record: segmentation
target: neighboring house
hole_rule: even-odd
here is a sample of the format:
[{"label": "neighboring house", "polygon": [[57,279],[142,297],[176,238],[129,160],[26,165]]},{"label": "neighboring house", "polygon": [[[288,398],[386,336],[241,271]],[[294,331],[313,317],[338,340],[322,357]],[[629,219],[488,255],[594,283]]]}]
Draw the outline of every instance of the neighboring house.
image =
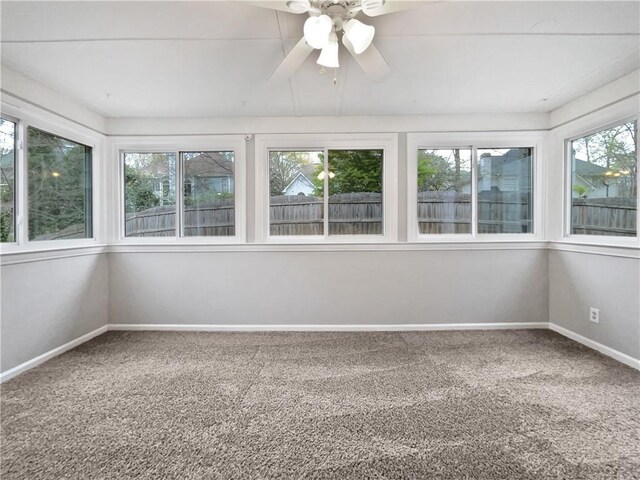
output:
[{"label": "neighboring house", "polygon": [[312,195],[314,191],[315,187],[311,180],[305,175],[300,171],[283,191],[283,195]]},{"label": "neighboring house", "polygon": [[202,201],[210,200],[218,196],[222,196],[226,194],[232,194],[234,191],[234,164],[232,158],[225,152],[207,152],[192,158],[185,159],[184,180],[185,190],[185,200]]},{"label": "neighboring house", "polygon": [[523,155],[524,151],[521,149],[511,149],[502,155],[493,156],[489,154],[484,154],[479,158],[478,179],[478,191],[520,192],[525,193],[530,192],[531,188],[531,158],[527,155]]},{"label": "neighboring house", "polygon": [[572,198],[585,197],[597,198],[610,197],[616,197],[619,193],[619,182],[607,174],[608,169],[599,165],[575,158],[572,175]]}]

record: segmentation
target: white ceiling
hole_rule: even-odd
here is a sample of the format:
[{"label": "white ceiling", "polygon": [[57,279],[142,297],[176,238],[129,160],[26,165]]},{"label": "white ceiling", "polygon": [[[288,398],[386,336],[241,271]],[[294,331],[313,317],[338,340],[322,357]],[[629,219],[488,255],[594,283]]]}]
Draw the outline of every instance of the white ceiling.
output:
[{"label": "white ceiling", "polygon": [[336,87],[331,72],[321,75],[313,53],[290,81],[267,85],[270,74],[301,36],[305,16],[277,12],[241,2],[90,2],[2,2],[2,62],[110,117],[190,117],[332,115],[382,115],[548,111],[640,67],[640,2],[584,1],[419,2],[419,8],[370,19],[360,18],[376,27],[375,43],[393,71],[393,76],[381,83],[372,83],[343,50]]}]

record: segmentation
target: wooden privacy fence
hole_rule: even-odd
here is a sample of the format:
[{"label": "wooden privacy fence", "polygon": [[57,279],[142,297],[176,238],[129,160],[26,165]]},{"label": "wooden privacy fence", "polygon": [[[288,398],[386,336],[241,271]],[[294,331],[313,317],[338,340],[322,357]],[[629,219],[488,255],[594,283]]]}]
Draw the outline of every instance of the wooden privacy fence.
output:
[{"label": "wooden privacy fence", "polygon": [[[329,233],[335,235],[347,235],[382,234],[382,193],[358,193],[338,194],[329,196]],[[298,195],[300,196],[275,196],[270,198],[270,235],[323,235],[323,216],[324,204],[323,199],[315,197]]]},{"label": "wooden privacy fence", "polygon": [[[185,207],[184,220],[184,236],[232,236],[235,232],[235,215],[234,198],[213,201],[204,205]],[[141,237],[156,236],[175,236],[176,230],[176,205],[164,205],[133,213],[126,214],[125,231],[127,236]]]},{"label": "wooden privacy fence", "polygon": [[572,226],[571,233],[576,234],[603,235],[635,236],[637,227],[637,214],[636,197],[610,197],[606,198],[572,198],[572,210],[571,214]]},{"label": "wooden privacy fence", "polygon": [[[635,198],[609,198],[605,199],[573,199],[573,233],[602,235],[611,234],[633,236],[636,230],[636,215]],[[532,228],[532,208],[530,196],[525,193],[489,191],[478,193],[478,232],[483,233],[515,233],[530,232]],[[418,192],[417,207],[419,229],[422,234],[448,233],[471,233],[471,195],[452,192]],[[383,213],[381,193],[352,193],[332,195],[329,200],[329,233],[334,235],[345,234],[381,234]],[[300,196],[275,196],[270,198],[270,235],[322,235],[324,202],[319,197]],[[235,213],[233,199],[224,199],[203,205],[186,207],[184,218],[185,236],[202,235],[228,236],[234,234],[234,221]],[[175,236],[175,205],[157,207],[126,215],[126,231],[128,236]]]},{"label": "wooden privacy fence", "polygon": [[[471,233],[471,195],[466,193],[425,191],[418,193],[418,203],[417,207],[419,230],[421,234],[440,234]],[[478,193],[478,233],[517,233],[530,232],[532,225],[532,209],[530,195],[526,193],[514,192],[487,191]]]}]

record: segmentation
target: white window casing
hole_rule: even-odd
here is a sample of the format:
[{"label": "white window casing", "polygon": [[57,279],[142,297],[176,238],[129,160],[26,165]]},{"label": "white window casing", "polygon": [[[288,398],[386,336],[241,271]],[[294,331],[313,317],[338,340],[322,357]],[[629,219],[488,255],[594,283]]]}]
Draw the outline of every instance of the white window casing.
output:
[{"label": "white window casing", "polygon": [[[542,181],[545,167],[545,131],[533,131],[531,132],[480,132],[442,133],[411,133],[407,135],[407,238],[409,242],[453,243],[468,242],[532,242],[544,240],[543,208],[544,204],[544,186]],[[478,233],[478,164],[477,151],[483,149],[495,149],[521,148],[532,148],[532,152],[533,233]],[[419,234],[417,210],[418,189],[417,184],[418,150],[423,149],[452,149],[461,148],[471,149],[471,234]]]},{"label": "white window casing", "polygon": [[[397,242],[398,178],[398,147],[397,134],[381,134],[325,134],[255,135],[255,231],[256,243],[279,244],[346,244],[393,243]],[[329,235],[325,228],[325,235],[291,236],[270,236],[269,231],[269,152],[281,150],[324,151],[325,169],[328,161],[327,152],[334,149],[339,150],[383,150],[383,185],[382,190],[383,212],[383,233],[379,235]],[[327,206],[328,198],[325,190],[324,200],[325,204],[325,226],[328,213]]]}]

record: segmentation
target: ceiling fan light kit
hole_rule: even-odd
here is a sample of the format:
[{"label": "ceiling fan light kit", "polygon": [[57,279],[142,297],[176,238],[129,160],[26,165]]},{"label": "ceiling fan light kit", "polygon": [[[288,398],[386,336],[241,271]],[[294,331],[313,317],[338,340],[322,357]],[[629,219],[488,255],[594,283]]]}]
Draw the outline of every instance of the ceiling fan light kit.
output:
[{"label": "ceiling fan light kit", "polygon": [[333,29],[333,21],[327,14],[314,17],[309,17],[304,24],[304,36],[307,43],[315,49],[323,49],[328,42]]},{"label": "ceiling fan light kit", "polygon": [[375,34],[375,28],[364,24],[357,19],[353,18],[346,23],[343,27],[344,33],[344,37],[348,38],[349,41],[353,47],[354,53],[359,54],[365,51],[371,43]]},{"label": "ceiling fan light kit", "polygon": [[385,0],[362,0],[361,5],[363,12],[368,15],[373,13],[377,10],[382,8],[385,4]]},{"label": "ceiling fan light kit", "polygon": [[259,2],[260,6],[302,14],[307,13],[310,17],[305,21],[303,30],[304,36],[288,54],[271,76],[270,81],[279,81],[292,75],[314,49],[322,50],[316,63],[326,68],[339,68],[339,49],[338,36],[342,30],[342,43],[365,73],[376,82],[386,79],[391,73],[391,69],[373,43],[376,30],[373,26],[367,25],[355,18],[361,11],[368,16],[375,17],[407,8],[404,2],[385,0],[286,0],[282,2],[273,2],[274,7],[270,7],[268,2]]},{"label": "ceiling fan light kit", "polygon": [[294,13],[298,14],[305,13],[309,11],[311,7],[310,0],[288,0],[286,3],[287,8],[288,8]]},{"label": "ceiling fan light kit", "polygon": [[339,49],[337,35],[334,30],[330,35],[329,40],[326,44],[322,49],[316,64],[329,68],[339,68]]}]

